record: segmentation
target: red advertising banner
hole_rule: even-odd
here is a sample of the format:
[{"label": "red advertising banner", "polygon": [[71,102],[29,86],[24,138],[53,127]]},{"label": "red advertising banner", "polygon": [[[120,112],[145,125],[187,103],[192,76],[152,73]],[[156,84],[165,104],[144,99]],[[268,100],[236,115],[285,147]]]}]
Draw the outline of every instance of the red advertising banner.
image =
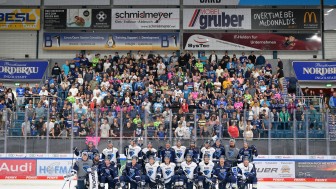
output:
[{"label": "red advertising banner", "polygon": [[28,159],[16,159],[18,160],[12,159],[5,159],[7,160],[2,160],[0,164],[0,177],[6,176],[10,176],[15,177],[15,176],[22,177],[28,177],[32,176],[32,177],[36,176],[36,160]]},{"label": "red advertising banner", "polygon": [[317,51],[321,49],[321,38],[319,34],[313,33],[300,34],[268,33],[184,33],[183,35],[184,49],[187,50],[271,50],[269,51],[278,50],[282,50],[287,51],[287,50],[310,51]]}]

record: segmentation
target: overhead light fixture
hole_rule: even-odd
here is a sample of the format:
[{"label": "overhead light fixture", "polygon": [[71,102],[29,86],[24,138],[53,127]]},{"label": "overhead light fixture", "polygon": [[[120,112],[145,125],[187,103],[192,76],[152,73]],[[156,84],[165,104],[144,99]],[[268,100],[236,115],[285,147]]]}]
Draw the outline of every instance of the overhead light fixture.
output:
[{"label": "overhead light fixture", "polygon": [[335,9],[331,9],[326,12],[329,13],[333,11]]}]

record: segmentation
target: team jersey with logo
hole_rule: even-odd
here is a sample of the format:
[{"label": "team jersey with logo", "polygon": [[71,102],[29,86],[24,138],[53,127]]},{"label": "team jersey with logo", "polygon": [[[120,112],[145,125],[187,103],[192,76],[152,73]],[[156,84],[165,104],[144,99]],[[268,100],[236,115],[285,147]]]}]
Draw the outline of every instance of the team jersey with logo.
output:
[{"label": "team jersey with logo", "polygon": [[119,155],[118,149],[114,147],[111,149],[105,148],[102,152],[102,159],[105,159],[107,156],[108,160],[109,158],[111,162],[117,163],[117,159]]},{"label": "team jersey with logo", "polygon": [[184,163],[183,161],[181,165],[183,172],[184,170],[184,173],[188,179],[192,179],[190,180],[194,179],[194,174],[198,173],[197,172],[197,167],[198,167],[196,163],[195,162],[191,162],[189,165],[186,161]]},{"label": "team jersey with logo", "polygon": [[206,164],[203,160],[200,164],[199,162],[200,173],[201,171],[205,177],[210,178],[211,178],[211,175],[213,171],[213,169],[215,165],[214,163],[210,161],[207,163]]},{"label": "team jersey with logo", "polygon": [[174,176],[175,172],[174,173],[176,165],[175,163],[171,163],[167,164],[165,163],[161,163],[160,166],[162,172],[162,176],[164,180],[165,183],[169,183],[170,182],[172,177]]},{"label": "team jersey with logo", "polygon": [[186,151],[186,147],[184,146],[176,147],[178,146],[175,146],[171,147],[175,150],[176,159],[176,163],[182,163],[184,160],[184,156]]},{"label": "team jersey with logo", "polygon": [[211,162],[213,158],[213,154],[214,154],[216,150],[212,147],[207,148],[203,147],[201,150],[201,157],[203,161],[203,159],[205,154],[207,154],[209,157]]},{"label": "team jersey with logo", "polygon": [[145,166],[146,173],[148,177],[149,177],[152,182],[155,182],[156,177],[159,172],[160,174],[160,167],[159,163],[155,162],[155,163],[151,165],[150,163],[147,163]]}]

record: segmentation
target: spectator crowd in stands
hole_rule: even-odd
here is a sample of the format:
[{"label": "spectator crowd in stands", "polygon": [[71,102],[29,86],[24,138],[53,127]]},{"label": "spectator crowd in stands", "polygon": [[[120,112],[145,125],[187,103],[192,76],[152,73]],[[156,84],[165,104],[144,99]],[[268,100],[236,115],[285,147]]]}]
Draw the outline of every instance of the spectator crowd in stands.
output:
[{"label": "spectator crowd in stands", "polygon": [[21,84],[16,90],[16,100],[11,89],[6,89],[0,84],[3,96],[0,107],[14,109],[14,101],[20,105],[19,110],[24,106],[26,113],[26,122],[22,124],[22,133],[44,137],[48,134],[51,138],[66,137],[73,135],[77,137],[93,136],[110,137],[124,137],[143,137],[146,129],[147,137],[163,140],[169,135],[169,129],[171,125],[173,136],[189,140],[192,136],[203,137],[229,137],[233,138],[244,137],[249,140],[255,138],[266,137],[270,129],[287,130],[292,128],[291,122],[295,119],[298,123],[298,129],[304,129],[304,111],[309,110],[310,129],[321,129],[319,124],[321,117],[316,109],[315,104],[308,104],[296,99],[294,94],[284,95],[284,79],[283,64],[279,58],[277,69],[272,69],[272,65],[268,63],[262,53],[257,56],[252,52],[247,56],[244,52],[239,57],[234,54],[230,57],[227,51],[221,59],[214,50],[208,56],[203,53],[198,57],[187,51],[178,55],[174,52],[170,55],[166,54],[162,56],[139,51],[135,54],[128,53],[122,57],[116,51],[114,55],[105,56],[88,54],[77,54],[73,60],[68,60],[61,67],[56,62],[52,69],[52,76],[41,87],[37,84],[32,88],[28,82],[24,88]]}]

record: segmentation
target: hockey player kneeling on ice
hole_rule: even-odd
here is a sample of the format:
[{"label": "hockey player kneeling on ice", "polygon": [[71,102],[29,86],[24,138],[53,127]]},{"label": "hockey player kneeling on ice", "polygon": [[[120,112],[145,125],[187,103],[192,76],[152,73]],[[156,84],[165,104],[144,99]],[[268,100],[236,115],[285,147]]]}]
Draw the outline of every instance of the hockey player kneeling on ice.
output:
[{"label": "hockey player kneeling on ice", "polygon": [[[197,176],[198,171],[198,167],[196,163],[192,161],[192,156],[189,154],[187,154],[185,162],[182,162],[180,172],[181,177],[184,179],[184,183],[186,183],[186,189],[193,189],[193,187],[194,183],[198,184],[198,174]],[[181,172],[182,170],[182,174]]]},{"label": "hockey player kneeling on ice", "polygon": [[[173,182],[174,184],[175,182],[175,172],[176,164],[172,162],[170,162],[170,156],[165,156],[164,159],[164,163],[162,163],[161,162],[160,167],[162,174],[162,178],[164,182],[164,188],[167,189],[172,189]],[[183,186],[183,180],[181,185]]]},{"label": "hockey player kneeling on ice", "polygon": [[[82,152],[82,158],[76,161],[73,167],[72,174],[77,174],[77,189],[85,189],[85,180],[87,179],[88,173],[89,172],[91,171],[91,167],[93,166],[93,162],[88,157],[88,153],[86,152]],[[97,183],[94,184],[98,184],[98,181]]]},{"label": "hockey player kneeling on ice", "polygon": [[213,175],[214,178],[218,178],[217,179],[219,183],[218,188],[223,189],[237,189],[236,178],[231,170],[231,164],[225,162],[225,156],[221,156],[219,160],[219,163],[215,165]]},{"label": "hockey player kneeling on ice", "polygon": [[130,189],[137,189],[137,187],[141,185],[141,181],[142,169],[141,164],[139,164],[137,163],[138,159],[136,156],[133,156],[131,162],[132,163],[127,163],[125,168],[122,173],[122,175],[120,178],[121,187],[124,189],[127,188],[128,184],[130,184]]},{"label": "hockey player kneeling on ice", "polygon": [[105,189],[105,184],[108,184],[108,189],[115,189],[115,186],[119,184],[118,170],[111,162],[109,158],[107,156],[104,161],[99,167],[99,175],[100,189]]},{"label": "hockey player kneeling on ice", "polygon": [[149,186],[149,188],[156,188],[160,181],[161,177],[161,171],[159,163],[155,162],[154,156],[150,156],[149,159],[149,163],[146,163],[145,168],[145,175],[144,173],[141,177],[141,186],[144,187]]},{"label": "hockey player kneeling on ice", "polygon": [[215,187],[216,179],[212,177],[213,169],[215,165],[213,162],[211,162],[209,157],[208,154],[206,154],[204,155],[204,159],[203,161],[199,163],[199,173],[200,177],[199,175],[198,179],[201,183],[202,181],[202,185],[199,186],[205,189],[215,189]]},{"label": "hockey player kneeling on ice", "polygon": [[254,164],[249,162],[249,158],[245,158],[243,161],[243,163],[238,164],[238,183],[239,189],[245,189],[245,188],[248,184],[252,184],[252,188],[255,189],[257,189],[257,184],[256,169]]}]

